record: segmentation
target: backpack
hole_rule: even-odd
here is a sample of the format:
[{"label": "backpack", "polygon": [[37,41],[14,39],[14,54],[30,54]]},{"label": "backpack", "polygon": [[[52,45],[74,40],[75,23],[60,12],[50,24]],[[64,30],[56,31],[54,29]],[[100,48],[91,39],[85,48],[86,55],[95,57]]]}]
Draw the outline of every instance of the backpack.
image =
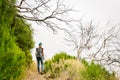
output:
[{"label": "backpack", "polygon": [[37,52],[36,57],[42,57],[43,49],[44,48],[37,48],[36,50]]}]

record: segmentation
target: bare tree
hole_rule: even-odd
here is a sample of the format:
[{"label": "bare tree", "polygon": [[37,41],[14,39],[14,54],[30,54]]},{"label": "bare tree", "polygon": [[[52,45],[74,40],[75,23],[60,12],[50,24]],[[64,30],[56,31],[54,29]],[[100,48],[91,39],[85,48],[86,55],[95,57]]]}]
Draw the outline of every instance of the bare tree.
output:
[{"label": "bare tree", "polygon": [[99,61],[100,59],[96,57],[98,57],[99,56],[100,58],[100,54],[102,59],[103,57],[103,59],[100,60],[103,60],[105,58],[103,56],[105,56],[110,53],[113,53],[117,51],[117,54],[120,50],[119,48],[120,44],[120,34],[119,29],[120,31],[119,27],[115,26],[114,27],[110,27],[109,30],[105,30],[102,34],[98,33],[100,31],[97,31],[96,27],[91,23],[93,22],[89,23],[89,25],[85,25],[81,24],[76,28],[72,29],[68,31],[66,31],[67,35],[65,39],[68,43],[69,45],[74,47],[74,49],[77,49],[77,54],[78,56],[76,57],[79,57],[83,50],[90,51],[91,51],[91,55],[89,55],[90,59],[91,57]]},{"label": "bare tree", "polygon": [[64,2],[60,0],[21,0],[17,2],[17,5],[18,13],[17,17],[23,18],[23,19],[37,22],[40,25],[45,26],[53,30],[54,31],[56,31],[56,29],[63,29],[63,27],[59,24],[65,24],[65,25],[72,21],[73,20],[69,18],[69,19],[67,18],[71,16],[68,16],[68,12],[73,11],[71,8],[66,7],[66,5],[62,3]]},{"label": "bare tree", "polygon": [[101,34],[100,32],[102,31],[98,30],[97,32],[97,26],[94,26],[91,21],[91,23],[88,24],[90,25],[85,25],[81,24],[76,28],[75,26],[74,28],[67,31],[66,32],[67,35],[65,39],[68,42],[69,46],[75,47],[73,48],[77,50],[77,57],[79,60],[80,54],[85,54],[87,55],[83,58],[88,59],[94,61],[105,67],[105,65],[108,69],[108,67],[112,69],[112,71],[114,67],[118,67],[120,70],[120,29],[119,25],[117,26],[111,26],[109,25],[107,29],[105,29]]},{"label": "bare tree", "polygon": [[[109,65],[110,64],[115,65],[112,63],[117,63],[115,62],[120,63],[120,58],[119,60],[120,56],[120,30],[119,26],[114,26],[110,28],[108,29],[110,30],[105,31],[101,36],[101,46],[100,46],[98,51],[94,53],[94,57],[96,57],[96,61],[101,61],[99,62],[104,61],[101,63],[104,63],[104,65]],[[100,56],[102,57],[99,57]],[[100,58],[97,58],[98,57]]]},{"label": "bare tree", "polygon": [[71,30],[66,31],[67,36],[66,36],[65,40],[67,41],[69,45],[75,47],[73,48],[77,50],[77,59],[81,58],[80,57],[80,54],[85,50],[89,50],[98,43],[94,41],[98,36],[98,34],[96,32],[94,25],[92,24],[92,20],[89,24],[85,25],[84,25],[81,23],[78,24],[80,25],[75,28]]}]

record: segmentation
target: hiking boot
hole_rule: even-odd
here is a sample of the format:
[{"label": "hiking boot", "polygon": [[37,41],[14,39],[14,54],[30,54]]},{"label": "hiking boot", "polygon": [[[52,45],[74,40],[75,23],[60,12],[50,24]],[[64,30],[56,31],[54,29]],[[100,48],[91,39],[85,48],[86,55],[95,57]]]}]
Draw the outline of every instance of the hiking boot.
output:
[{"label": "hiking boot", "polygon": [[43,72],[41,72],[41,75],[43,75]]}]

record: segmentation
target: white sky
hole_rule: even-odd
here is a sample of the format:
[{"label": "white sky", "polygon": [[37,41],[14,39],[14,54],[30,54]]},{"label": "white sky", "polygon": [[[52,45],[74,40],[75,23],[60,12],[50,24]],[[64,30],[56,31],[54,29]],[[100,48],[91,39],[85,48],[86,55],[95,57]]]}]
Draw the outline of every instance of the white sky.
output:
[{"label": "white sky", "polygon": [[[120,22],[120,0],[64,0],[67,4],[65,5],[71,5],[75,6],[73,8],[80,11],[80,13],[73,14],[73,18],[75,15],[75,17],[79,16],[77,17],[83,17],[83,19],[86,23],[87,22],[91,20],[93,20],[93,22],[97,24],[104,25],[109,21],[110,21],[114,24],[119,24]],[[55,36],[51,30],[38,25],[36,23],[32,22],[32,26],[34,30],[34,34],[35,48],[33,49],[32,50],[33,59],[35,59],[35,54],[34,56],[35,50],[35,49],[38,45],[39,42],[42,42],[43,44],[44,52],[46,56],[45,58],[50,58],[56,53],[61,52],[59,51],[64,51],[72,55],[76,55],[77,54],[73,51],[70,50],[73,48],[68,47],[63,38],[64,38],[64,34],[61,32],[60,32],[56,35]]]}]

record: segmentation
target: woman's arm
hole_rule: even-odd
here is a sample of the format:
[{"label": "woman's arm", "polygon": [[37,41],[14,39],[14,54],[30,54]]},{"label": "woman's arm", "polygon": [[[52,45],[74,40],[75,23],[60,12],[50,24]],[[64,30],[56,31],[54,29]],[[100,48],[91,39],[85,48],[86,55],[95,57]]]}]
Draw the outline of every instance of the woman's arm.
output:
[{"label": "woman's arm", "polygon": [[42,47],[42,55],[44,58],[44,49]]}]

